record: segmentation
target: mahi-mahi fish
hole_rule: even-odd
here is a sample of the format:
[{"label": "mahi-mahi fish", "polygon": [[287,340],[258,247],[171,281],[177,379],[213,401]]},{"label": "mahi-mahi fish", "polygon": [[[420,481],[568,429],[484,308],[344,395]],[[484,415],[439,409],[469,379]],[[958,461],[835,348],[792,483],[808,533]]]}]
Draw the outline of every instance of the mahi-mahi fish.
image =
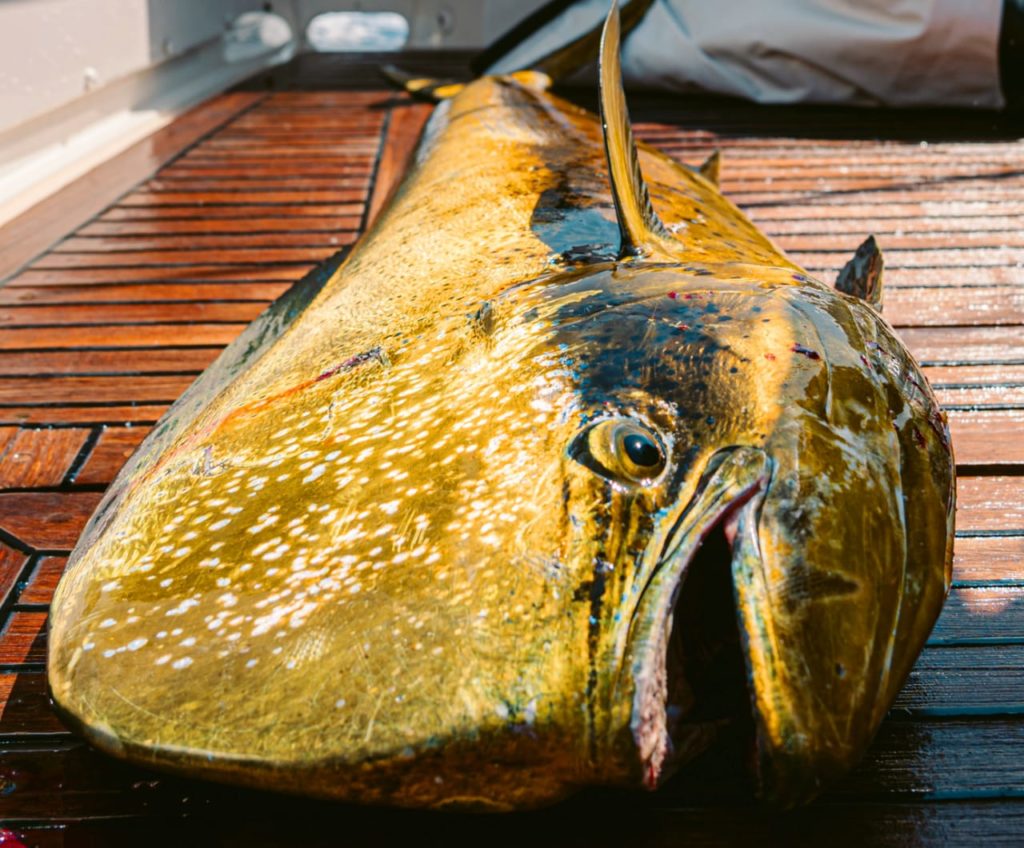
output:
[{"label": "mahi-mahi fish", "polygon": [[259,318],[171,409],[120,475],[88,525],[55,595],[50,626],[49,679],[60,712],[97,748],[138,763],[227,782],[347,800],[413,806],[510,809],[544,805],[590,783],[658,787],[676,770],[733,733],[758,794],[786,806],[809,800],[861,757],[927,638],[950,584],[954,472],[947,428],[926,379],[881,315],[874,246],[845,274],[847,294],[815,280],[783,255],[717,189],[712,168],[692,169],[633,139],[620,82],[618,11],[612,6],[600,51],[601,118],[549,93],[547,76],[533,71],[485,77],[459,87],[435,109],[405,181],[382,216],[335,272],[311,276]]}]

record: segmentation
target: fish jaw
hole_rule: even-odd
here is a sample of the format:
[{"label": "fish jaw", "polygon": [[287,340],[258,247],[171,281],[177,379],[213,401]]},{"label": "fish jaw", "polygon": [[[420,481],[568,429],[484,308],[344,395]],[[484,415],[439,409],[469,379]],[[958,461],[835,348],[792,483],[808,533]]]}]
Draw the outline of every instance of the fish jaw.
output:
[{"label": "fish jaw", "polygon": [[[741,767],[750,773],[758,796],[783,808],[807,802],[860,760],[933,623],[946,588],[933,567],[930,579],[906,581],[899,566],[904,544],[901,525],[851,519],[855,533],[874,532],[878,538],[877,556],[862,570],[820,560],[822,547],[801,548],[787,520],[795,504],[779,494],[778,480],[787,473],[786,460],[751,446],[719,450],[682,515],[667,517],[671,529],[656,538],[660,559],[644,589],[631,624],[619,690],[613,746],[622,772],[647,789],[656,789],[686,762],[728,739],[739,742],[745,754]],[[904,615],[914,616],[919,606],[927,610],[925,624],[908,630]],[[870,566],[890,561],[888,573]]]},{"label": "fish jaw", "polygon": [[[807,802],[852,768],[865,753],[931,631],[949,587],[948,570],[952,529],[946,485],[952,470],[939,467],[927,481],[913,473],[915,465],[927,465],[929,446],[902,444],[887,457],[862,451],[843,470],[826,462],[798,464],[790,456],[776,455],[773,481],[764,497],[755,526],[748,514],[741,515],[732,561],[732,575],[755,728],[751,765],[759,797],[785,808]],[[836,445],[823,431],[804,434],[813,457],[836,456]]]},{"label": "fish jaw", "polygon": [[[678,674],[683,668],[670,668],[670,649],[681,591],[688,581],[697,553],[716,528],[731,536],[739,524],[756,523],[756,514],[771,476],[771,461],[761,449],[749,447],[720,450],[708,464],[716,468],[706,473],[694,497],[681,516],[669,516],[671,530],[660,541],[659,563],[643,591],[632,624],[625,665],[628,670],[627,689],[632,689],[629,720],[629,741],[634,748],[640,779],[646,789],[656,789],[676,768],[711,745],[717,737],[717,726],[725,717],[688,721],[688,716],[672,714],[694,710],[699,693]],[[717,563],[726,570],[729,563]]]}]

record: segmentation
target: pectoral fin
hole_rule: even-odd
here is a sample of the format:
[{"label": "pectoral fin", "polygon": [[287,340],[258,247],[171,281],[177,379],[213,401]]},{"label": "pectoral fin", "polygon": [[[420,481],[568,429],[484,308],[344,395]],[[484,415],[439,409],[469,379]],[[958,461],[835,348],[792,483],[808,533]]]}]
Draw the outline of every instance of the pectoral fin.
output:
[{"label": "pectoral fin", "polygon": [[873,236],[869,236],[858,248],[854,256],[839,273],[836,280],[835,287],[838,291],[861,298],[866,301],[878,312],[882,312],[883,255]]}]

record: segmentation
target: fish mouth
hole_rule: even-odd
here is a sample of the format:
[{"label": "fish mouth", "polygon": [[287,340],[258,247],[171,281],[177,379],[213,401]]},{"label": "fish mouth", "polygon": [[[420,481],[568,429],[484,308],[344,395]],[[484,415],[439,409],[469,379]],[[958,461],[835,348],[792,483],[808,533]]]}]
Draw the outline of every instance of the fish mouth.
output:
[{"label": "fish mouth", "polygon": [[710,461],[695,495],[665,533],[655,569],[644,589],[631,626],[627,664],[632,673],[633,688],[630,726],[644,788],[656,789],[683,764],[714,746],[743,756],[745,770],[756,771],[756,721],[750,671],[733,581],[734,562],[741,559],[758,558],[757,525],[762,502],[771,477],[771,462],[763,450],[741,447],[719,451]]}]

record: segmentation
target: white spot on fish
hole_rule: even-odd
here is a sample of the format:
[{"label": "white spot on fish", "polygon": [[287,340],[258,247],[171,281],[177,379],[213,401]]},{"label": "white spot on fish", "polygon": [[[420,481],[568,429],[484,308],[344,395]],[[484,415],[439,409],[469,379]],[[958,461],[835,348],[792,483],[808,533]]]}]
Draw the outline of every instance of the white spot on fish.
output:
[{"label": "white spot on fish", "polygon": [[324,474],[326,467],[324,464],[318,464],[312,468],[306,477],[301,481],[305,484],[314,481]]}]

